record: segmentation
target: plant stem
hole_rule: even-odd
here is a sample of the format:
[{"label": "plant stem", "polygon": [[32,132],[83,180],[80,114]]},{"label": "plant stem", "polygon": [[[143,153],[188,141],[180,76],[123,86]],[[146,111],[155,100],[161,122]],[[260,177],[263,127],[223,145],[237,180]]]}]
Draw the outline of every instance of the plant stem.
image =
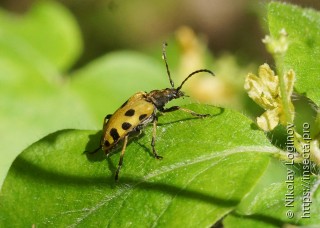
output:
[{"label": "plant stem", "polygon": [[285,115],[286,122],[289,123],[293,123],[293,118],[290,112],[289,103],[288,101],[292,98],[290,98],[288,99],[287,95],[285,77],[285,72],[287,72],[283,69],[284,67],[284,55],[283,53],[279,53],[276,57],[277,57],[278,66],[282,66],[283,67],[278,67],[277,72],[279,76],[280,91],[281,99],[283,107],[283,111]]}]

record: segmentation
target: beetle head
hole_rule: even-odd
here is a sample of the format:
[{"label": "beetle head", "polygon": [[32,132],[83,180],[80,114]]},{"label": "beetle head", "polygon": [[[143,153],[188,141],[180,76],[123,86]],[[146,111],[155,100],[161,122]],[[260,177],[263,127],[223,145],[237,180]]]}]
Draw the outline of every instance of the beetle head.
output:
[{"label": "beetle head", "polygon": [[181,91],[174,88],[165,88],[167,89],[159,90],[154,90],[149,93],[148,92],[148,97],[147,99],[152,101],[153,104],[160,110],[162,110],[165,105],[165,104],[174,99],[176,99],[185,96],[184,92]]},{"label": "beetle head", "polygon": [[167,88],[164,90],[166,95],[169,99],[169,101],[175,99],[185,96],[185,93],[180,90],[173,88]]}]

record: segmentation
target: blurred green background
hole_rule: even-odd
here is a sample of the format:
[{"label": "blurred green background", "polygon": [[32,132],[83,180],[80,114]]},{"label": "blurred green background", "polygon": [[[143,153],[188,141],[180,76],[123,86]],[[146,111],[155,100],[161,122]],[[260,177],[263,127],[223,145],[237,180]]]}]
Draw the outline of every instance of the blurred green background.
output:
[{"label": "blurred green background", "polygon": [[[216,72],[217,78],[198,77],[186,85],[185,89],[193,98],[183,102],[202,102],[235,108],[242,111],[247,110],[252,114],[262,111],[250,101],[243,98],[243,80],[246,74],[251,71],[255,72],[258,65],[266,62],[273,65],[273,59],[266,51],[261,39],[268,33],[266,22],[266,1],[241,0],[237,1],[202,1],[168,1],[127,1],[121,0],[51,1],[3,0],[0,4],[0,138],[0,186],[15,157],[25,148],[47,134],[64,128],[91,129],[99,129],[105,115],[111,113],[131,95],[140,90],[148,91],[169,86],[164,65],[161,58],[162,42],[166,40],[169,44],[167,51],[170,68],[177,86],[191,71],[201,68],[207,68]],[[320,3],[316,1],[296,1],[291,2],[300,5],[320,9]]]}]

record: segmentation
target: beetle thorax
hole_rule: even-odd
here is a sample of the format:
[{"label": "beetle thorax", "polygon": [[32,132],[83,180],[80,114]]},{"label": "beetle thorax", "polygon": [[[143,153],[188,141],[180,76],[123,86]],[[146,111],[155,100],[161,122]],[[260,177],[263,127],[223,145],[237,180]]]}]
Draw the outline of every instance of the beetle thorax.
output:
[{"label": "beetle thorax", "polygon": [[170,101],[184,96],[184,93],[181,91],[174,88],[165,88],[167,89],[159,90],[154,90],[147,94],[147,99],[153,103],[156,107],[157,109],[162,110],[165,105],[166,104]]}]

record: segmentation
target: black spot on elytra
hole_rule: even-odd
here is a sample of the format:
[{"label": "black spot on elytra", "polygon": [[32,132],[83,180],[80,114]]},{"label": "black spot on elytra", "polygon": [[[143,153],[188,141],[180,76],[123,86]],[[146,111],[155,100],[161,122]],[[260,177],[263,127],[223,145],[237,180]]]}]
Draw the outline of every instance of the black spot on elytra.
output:
[{"label": "black spot on elytra", "polygon": [[147,118],[147,114],[143,114],[139,116],[139,120],[143,120],[146,116]]},{"label": "black spot on elytra", "polygon": [[106,140],[105,142],[104,140],[104,145],[105,147],[109,147],[110,145],[110,143]]},{"label": "black spot on elytra", "polygon": [[128,102],[128,100],[124,102],[121,106],[122,109]]},{"label": "black spot on elytra", "polygon": [[132,125],[130,123],[126,122],[125,121],[122,125],[122,129],[124,130],[128,130]]},{"label": "black spot on elytra", "polygon": [[112,128],[110,132],[110,134],[114,141],[117,141],[120,137],[117,130],[118,129]]},{"label": "black spot on elytra", "polygon": [[133,109],[128,109],[130,110],[126,111],[125,116],[133,116],[135,114],[135,110]]}]

